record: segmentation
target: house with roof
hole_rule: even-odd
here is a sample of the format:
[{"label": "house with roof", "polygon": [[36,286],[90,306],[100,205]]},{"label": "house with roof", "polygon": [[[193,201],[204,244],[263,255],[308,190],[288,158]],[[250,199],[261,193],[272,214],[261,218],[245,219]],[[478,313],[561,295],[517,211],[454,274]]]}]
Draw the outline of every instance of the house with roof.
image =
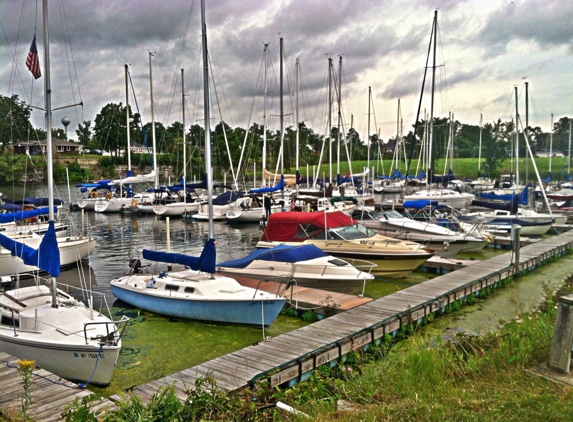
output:
[{"label": "house with roof", "polygon": [[[46,153],[46,139],[42,140],[20,141],[13,145],[13,154],[45,155]],[[80,144],[60,139],[52,138],[52,151],[56,154],[71,154],[79,152]]]}]

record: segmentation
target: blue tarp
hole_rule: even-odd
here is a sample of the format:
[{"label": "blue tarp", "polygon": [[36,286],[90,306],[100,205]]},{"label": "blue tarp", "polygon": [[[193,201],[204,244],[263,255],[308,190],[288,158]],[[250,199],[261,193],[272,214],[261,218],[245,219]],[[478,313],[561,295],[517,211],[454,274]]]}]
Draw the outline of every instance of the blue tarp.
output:
[{"label": "blue tarp", "polygon": [[253,193],[268,193],[277,191],[282,190],[284,190],[284,175],[281,175],[280,181],[278,182],[276,186],[272,187],[267,187],[252,189],[248,192]]},{"label": "blue tarp", "polygon": [[217,266],[236,268],[246,268],[253,260],[258,260],[293,263],[304,261],[320,257],[329,256],[323,251],[314,245],[293,246],[283,245],[279,245],[270,249],[259,249],[254,251],[245,257],[238,259],[225,261]]},{"label": "blue tarp", "polygon": [[[45,215],[49,214],[49,208],[41,208],[32,210],[12,212],[8,213],[0,214],[0,223],[5,223],[17,221],[29,218],[33,218],[41,215]],[[57,207],[54,207],[54,212],[57,213]]]},{"label": "blue tarp", "polygon": [[38,249],[37,250],[22,243],[18,242],[0,234],[0,245],[11,252],[11,255],[19,257],[23,260],[25,264],[35,266],[48,273],[53,277],[58,277],[60,273],[60,257],[55,229],[53,221],[50,221],[48,229],[43,237]]},{"label": "blue tarp", "polygon": [[412,200],[406,201],[402,204],[404,208],[408,208],[421,209],[429,205],[436,206],[438,203],[438,201],[433,201],[425,199],[420,199],[418,200]]},{"label": "blue tarp", "polygon": [[200,271],[213,274],[215,272],[216,252],[214,239],[209,239],[206,243],[200,257],[195,257],[183,254],[162,252],[143,249],[142,254],[143,258],[154,261],[185,265],[196,271]]}]

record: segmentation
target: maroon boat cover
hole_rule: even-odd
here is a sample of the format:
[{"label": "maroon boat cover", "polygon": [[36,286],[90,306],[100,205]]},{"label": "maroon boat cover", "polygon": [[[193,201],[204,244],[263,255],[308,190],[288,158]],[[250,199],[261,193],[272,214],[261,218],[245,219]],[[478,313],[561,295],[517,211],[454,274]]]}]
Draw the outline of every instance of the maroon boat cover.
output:
[{"label": "maroon boat cover", "polygon": [[324,212],[280,212],[271,214],[264,232],[260,241],[295,242],[301,242],[319,233],[329,229],[355,224],[358,222],[340,211],[323,213]]}]

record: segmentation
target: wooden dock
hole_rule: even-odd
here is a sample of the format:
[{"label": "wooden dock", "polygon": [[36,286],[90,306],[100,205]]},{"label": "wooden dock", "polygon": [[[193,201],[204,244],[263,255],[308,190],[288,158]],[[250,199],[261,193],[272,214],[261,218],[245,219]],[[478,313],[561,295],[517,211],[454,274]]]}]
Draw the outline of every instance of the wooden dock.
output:
[{"label": "wooden dock", "polygon": [[[385,297],[378,299],[264,342],[244,348],[194,367],[135,388],[132,392],[147,402],[159,388],[173,385],[178,395],[183,401],[186,397],[185,387],[194,384],[195,380],[208,374],[215,378],[219,387],[229,391],[245,387],[266,378],[272,386],[290,385],[305,379],[319,366],[338,360],[351,351],[362,348],[372,343],[379,343],[386,334],[394,336],[400,328],[420,322],[431,314],[439,314],[445,312],[445,307],[456,301],[464,301],[467,296],[478,294],[481,290],[495,288],[501,282],[511,277],[520,275],[531,270],[553,258],[565,254],[573,245],[573,230],[522,248],[519,263],[512,263],[512,253],[503,254],[413,286]],[[112,400],[120,399],[114,396]]]},{"label": "wooden dock", "polygon": [[241,285],[266,291],[272,293],[281,292],[287,299],[289,305],[296,309],[303,309],[312,308],[317,314],[324,314],[326,310],[331,309],[336,313],[349,310],[373,300],[366,297],[299,286],[293,285],[283,291],[284,284],[276,282],[256,280],[251,278],[232,275]]},{"label": "wooden dock", "polygon": [[[27,412],[27,416],[36,421],[62,421],[61,412],[76,400],[92,394],[90,390],[82,389],[76,384],[63,380],[57,376],[41,369],[35,369],[30,388],[32,400]],[[0,420],[4,414],[5,416],[21,415],[21,399],[23,391],[22,384],[22,379],[18,371],[18,359],[0,351]],[[93,407],[94,411],[101,410],[116,406],[111,400],[102,399],[100,403]]]}]

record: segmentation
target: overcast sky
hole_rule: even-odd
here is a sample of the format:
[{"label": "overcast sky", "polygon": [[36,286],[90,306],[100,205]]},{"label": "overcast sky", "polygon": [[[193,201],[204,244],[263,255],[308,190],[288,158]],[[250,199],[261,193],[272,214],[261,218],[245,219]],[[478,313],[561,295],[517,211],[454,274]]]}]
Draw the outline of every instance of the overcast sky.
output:
[{"label": "overcast sky", "polygon": [[[212,114],[214,124],[222,117],[231,127],[263,122],[262,73],[263,45],[269,42],[268,88],[269,96],[267,116],[269,127],[279,128],[279,37],[284,38],[285,74],[284,102],[285,126],[293,125],[295,93],[295,59],[300,57],[299,119],[322,135],[327,125],[328,57],[333,59],[338,76],[338,58],[342,55],[342,110],[345,130],[352,124],[362,137],[366,136],[368,117],[368,87],[372,89],[371,133],[378,129],[385,140],[396,133],[397,105],[400,97],[404,132],[408,131],[415,121],[434,13],[438,9],[438,35],[435,116],[447,116],[450,111],[461,123],[478,124],[482,113],[484,122],[511,119],[515,114],[514,87],[518,86],[520,114],[525,121],[524,81],[529,83],[529,124],[549,131],[551,117],[573,116],[573,1],[569,0],[335,0],[207,0],[206,20],[214,83]],[[149,52],[156,52],[152,60],[156,120],[168,124],[182,119],[180,69],[184,67],[188,111],[187,124],[202,123],[200,1],[167,0],[50,0],[50,31],[53,107],[59,107],[83,100],[84,108],[53,112],[56,126],[65,114],[72,120],[67,133],[72,138],[79,122],[93,119],[106,103],[125,103],[124,64],[128,62],[138,105],[144,122],[151,121]],[[27,103],[42,105],[43,76],[35,82],[24,65],[36,24],[41,68],[44,74],[43,30],[40,13],[36,14],[35,0],[0,0],[1,45],[0,95],[16,94]],[[34,125],[42,126],[42,113],[34,111]],[[424,95],[424,106],[429,111],[429,95]]]}]

